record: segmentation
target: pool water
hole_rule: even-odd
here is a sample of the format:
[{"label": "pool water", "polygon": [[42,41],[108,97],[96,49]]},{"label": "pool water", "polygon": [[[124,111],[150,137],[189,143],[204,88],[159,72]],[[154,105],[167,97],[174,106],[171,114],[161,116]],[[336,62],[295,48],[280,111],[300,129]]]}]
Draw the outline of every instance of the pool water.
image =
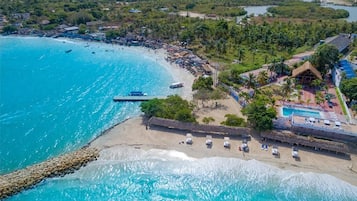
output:
[{"label": "pool water", "polygon": [[307,109],[298,108],[294,108],[282,107],[282,113],[285,117],[293,115],[300,116],[308,117],[321,118],[321,115],[319,111]]}]

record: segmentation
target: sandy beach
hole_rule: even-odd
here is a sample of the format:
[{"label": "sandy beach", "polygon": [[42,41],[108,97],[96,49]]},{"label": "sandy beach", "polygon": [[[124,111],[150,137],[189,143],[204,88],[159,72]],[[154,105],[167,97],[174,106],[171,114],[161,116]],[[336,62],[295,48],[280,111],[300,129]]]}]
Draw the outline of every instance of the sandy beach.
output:
[{"label": "sandy beach", "polygon": [[[174,150],[182,152],[191,157],[197,158],[210,157],[232,157],[247,160],[255,159],[261,162],[275,166],[283,170],[290,170],[298,172],[312,172],[332,175],[356,186],[357,184],[357,155],[351,155],[351,160],[347,159],[343,156],[325,152],[318,152],[311,149],[300,148],[299,153],[301,160],[297,161],[291,157],[291,147],[285,144],[276,144],[279,146],[280,158],[275,158],[272,154],[270,145],[268,150],[262,150],[260,140],[253,137],[248,143],[250,150],[247,154],[237,149],[242,143],[242,139],[238,138],[230,138],[231,149],[227,149],[223,147],[223,136],[213,136],[213,148],[207,148],[205,144],[206,134],[193,133],[193,145],[188,145],[181,142],[186,140],[185,132],[175,130],[156,127],[146,129],[145,123],[143,123],[143,118],[137,117],[126,121],[116,126],[109,130],[100,137],[90,143],[90,146],[102,149],[115,147],[124,148],[128,151],[131,149],[141,149],[146,150],[155,149]],[[217,120],[212,124],[219,124],[224,118],[224,114],[239,111],[239,107],[232,98],[219,100],[220,107],[216,108],[207,108],[201,109],[198,113],[200,119],[204,116],[212,116]],[[271,145],[270,141],[265,143]]]},{"label": "sandy beach", "polygon": [[[299,148],[300,161],[295,160],[291,155],[291,147],[286,144],[273,143],[279,147],[280,157],[274,157],[271,152],[272,142],[263,142],[269,145],[268,150],[262,150],[260,138],[256,134],[252,134],[252,137],[248,144],[251,151],[244,153],[237,148],[242,145],[242,139],[238,138],[230,138],[231,149],[224,148],[223,143],[224,143],[223,136],[212,136],[213,144],[212,148],[207,148],[205,144],[206,138],[206,134],[193,133],[193,144],[189,145],[182,143],[186,138],[186,132],[176,130],[157,127],[147,128],[143,118],[137,117],[125,121],[108,130],[99,137],[90,143],[90,147],[95,147],[101,150],[111,148],[118,148],[118,151],[134,149],[150,150],[153,149],[174,150],[185,153],[187,156],[195,158],[214,157],[230,157],[239,158],[245,160],[256,160],[279,168],[283,170],[290,170],[298,172],[312,172],[332,175],[347,182],[357,186],[357,155],[352,155],[348,158],[344,156],[326,152],[321,152],[306,148]],[[195,77],[189,72],[175,64],[171,64],[165,60],[168,54],[165,49],[153,50],[140,47],[135,47],[139,54],[147,55],[158,62],[170,72],[175,81],[184,83],[185,87],[182,88],[180,95],[185,99],[192,101],[192,96],[191,87]],[[209,124],[218,125],[225,120],[225,114],[235,114],[243,118],[240,105],[232,98],[228,96],[223,100],[205,102],[203,106],[201,102],[196,102],[200,107],[194,111],[198,121],[201,123],[204,117],[212,117],[216,120]]]}]

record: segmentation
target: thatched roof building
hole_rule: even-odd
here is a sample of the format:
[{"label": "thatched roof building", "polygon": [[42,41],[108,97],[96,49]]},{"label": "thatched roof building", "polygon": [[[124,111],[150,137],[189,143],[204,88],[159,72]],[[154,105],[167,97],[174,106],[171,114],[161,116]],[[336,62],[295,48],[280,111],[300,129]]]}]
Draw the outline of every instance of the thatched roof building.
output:
[{"label": "thatched roof building", "polygon": [[304,84],[311,83],[312,80],[318,79],[322,80],[322,76],[320,72],[308,61],[304,63],[304,64],[297,68],[293,70],[292,75],[292,77],[296,78],[300,83]]}]

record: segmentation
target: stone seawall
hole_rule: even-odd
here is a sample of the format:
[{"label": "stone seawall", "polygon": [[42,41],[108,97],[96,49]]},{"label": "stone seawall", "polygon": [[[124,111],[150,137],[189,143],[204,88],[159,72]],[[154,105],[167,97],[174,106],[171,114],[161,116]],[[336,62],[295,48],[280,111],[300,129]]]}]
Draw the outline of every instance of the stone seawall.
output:
[{"label": "stone seawall", "polygon": [[50,159],[41,163],[33,165],[17,171],[7,174],[0,176],[0,200],[20,192],[23,190],[28,189],[42,181],[47,178],[59,176],[62,176],[66,174],[72,173],[88,163],[89,162],[95,160],[99,157],[99,150],[94,148],[85,147],[76,151],[62,155],[58,157]]}]

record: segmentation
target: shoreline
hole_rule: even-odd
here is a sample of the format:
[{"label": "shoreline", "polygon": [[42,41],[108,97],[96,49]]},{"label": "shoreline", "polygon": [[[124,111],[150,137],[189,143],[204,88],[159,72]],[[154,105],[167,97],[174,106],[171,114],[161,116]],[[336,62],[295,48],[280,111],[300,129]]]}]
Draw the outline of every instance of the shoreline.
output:
[{"label": "shoreline", "polygon": [[[331,175],[351,184],[357,187],[357,172],[350,171],[349,167],[357,168],[357,155],[351,155],[351,161],[339,158],[335,155],[327,154],[320,152],[315,153],[310,150],[300,149],[302,161],[294,161],[291,157],[291,148],[283,144],[279,144],[279,150],[282,156],[278,160],[271,155],[271,148],[267,151],[260,149],[260,144],[259,140],[253,138],[249,143],[251,150],[248,154],[237,150],[237,147],[241,145],[241,139],[237,139],[231,138],[232,149],[228,150],[223,148],[223,136],[213,138],[214,147],[210,149],[205,148],[205,135],[200,135],[194,134],[194,145],[178,144],[185,139],[185,133],[178,131],[160,128],[146,130],[142,117],[133,117],[119,122],[101,132],[93,139],[88,142],[84,147],[93,147],[102,150],[114,147],[124,147],[130,149],[139,149],[148,150],[152,149],[175,150],[194,158],[215,157],[220,157],[237,158],[245,160],[256,160],[265,164],[277,167],[282,170],[291,170],[297,172],[312,172]],[[165,61],[168,53],[164,48],[154,50],[146,47],[135,47],[136,48],[157,57],[159,62],[165,62],[165,65],[160,65],[166,68],[173,78],[186,79],[193,83],[194,76],[176,64]],[[205,108],[206,112],[199,112],[199,119],[208,114],[214,116],[218,123],[224,119],[224,114],[229,113],[240,113],[239,108],[231,105],[240,105],[233,101],[219,111]],[[180,95],[187,99],[192,98],[192,92],[187,84]],[[119,47],[133,48],[131,47],[114,44]],[[102,42],[97,42],[100,44],[109,44]],[[232,101],[229,97],[226,101]],[[84,39],[79,41],[87,42]],[[69,38],[64,39],[73,40]]]},{"label": "shoreline", "polygon": [[232,147],[230,150],[223,147],[223,136],[213,136],[213,146],[210,150],[205,146],[206,134],[193,133],[193,139],[194,143],[191,145],[180,143],[186,139],[185,132],[172,129],[168,129],[157,127],[146,129],[143,123],[143,117],[136,117],[127,120],[110,129],[102,135],[88,144],[89,147],[96,148],[102,151],[108,149],[120,148],[119,150],[141,149],[147,151],[154,149],[167,150],[173,150],[184,153],[189,157],[196,158],[217,157],[236,158],[248,161],[251,160],[256,160],[264,164],[279,168],[281,170],[287,170],[297,172],[311,172],[321,174],[328,174],[352,185],[357,186],[357,172],[354,170],[357,165],[357,156],[351,154],[351,160],[347,160],[344,156],[326,152],[319,152],[306,148],[300,148],[299,153],[301,160],[296,162],[291,156],[291,147],[282,143],[273,143],[279,145],[280,158],[275,158],[271,153],[271,142],[264,142],[269,145],[269,150],[265,151],[260,149],[261,141],[252,137],[248,144],[251,150],[246,153],[238,150],[237,147],[241,145],[242,139],[238,137],[237,138],[231,137],[230,140]]}]

